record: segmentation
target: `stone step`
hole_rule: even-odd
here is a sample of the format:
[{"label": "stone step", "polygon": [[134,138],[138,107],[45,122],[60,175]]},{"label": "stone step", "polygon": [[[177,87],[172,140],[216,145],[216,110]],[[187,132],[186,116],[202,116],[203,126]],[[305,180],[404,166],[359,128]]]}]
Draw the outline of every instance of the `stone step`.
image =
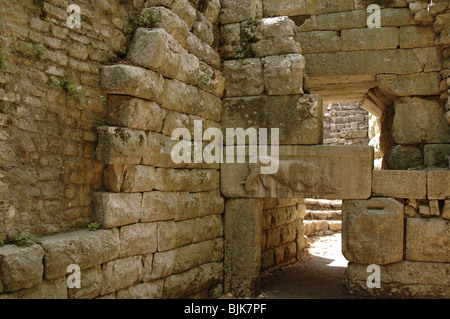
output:
[{"label": "stone step", "polygon": [[306,208],[312,210],[338,210],[342,209],[342,200],[336,200],[316,199],[306,199],[305,202]]},{"label": "stone step", "polygon": [[340,210],[311,210],[307,209],[305,215],[304,219],[307,220],[341,220],[342,218],[342,211]]},{"label": "stone step", "polygon": [[331,235],[335,233],[336,232],[341,232],[342,228],[342,224],[341,221],[323,220],[304,220],[305,231],[305,235],[308,236],[316,236]]}]

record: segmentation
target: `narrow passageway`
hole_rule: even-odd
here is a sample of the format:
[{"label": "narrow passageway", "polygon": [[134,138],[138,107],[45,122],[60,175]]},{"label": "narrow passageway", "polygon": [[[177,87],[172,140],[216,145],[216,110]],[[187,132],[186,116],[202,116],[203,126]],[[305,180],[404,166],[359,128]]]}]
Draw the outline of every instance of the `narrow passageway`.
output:
[{"label": "narrow passageway", "polygon": [[264,278],[262,282],[262,297],[272,299],[337,299],[344,298],[342,281],[347,263],[341,252],[341,234],[337,233],[330,236],[313,236],[308,239],[309,243],[308,251],[302,259],[291,265],[276,271]]}]

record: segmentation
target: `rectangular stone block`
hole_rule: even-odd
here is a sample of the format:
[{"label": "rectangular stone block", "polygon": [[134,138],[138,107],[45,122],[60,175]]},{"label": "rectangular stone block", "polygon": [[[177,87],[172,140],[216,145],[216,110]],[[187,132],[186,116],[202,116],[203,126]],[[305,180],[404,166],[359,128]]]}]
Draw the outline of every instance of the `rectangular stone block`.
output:
[{"label": "rectangular stone block", "polygon": [[319,30],[334,30],[338,31],[347,29],[366,28],[366,10],[358,10],[356,11],[352,11],[342,12],[323,14],[317,16],[317,22]]},{"label": "rectangular stone block", "polygon": [[177,79],[188,84],[197,85],[199,74],[199,59],[193,55],[188,53],[178,42],[174,37],[161,28],[152,29],[138,28],[135,33],[126,58],[138,65],[152,70],[163,75],[165,78]]},{"label": "rectangular stone block", "polygon": [[223,65],[223,75],[226,80],[226,88],[225,97],[252,96],[261,95],[264,90],[264,84],[262,64],[259,58],[248,58],[239,60],[225,61]]},{"label": "rectangular stone block", "polygon": [[120,228],[120,250],[119,257],[126,257],[136,255],[142,255],[152,253],[156,251],[157,247],[157,232],[156,223],[139,223],[134,225],[125,226]]},{"label": "rectangular stone block", "polygon": [[190,4],[188,0],[148,0],[144,2],[146,7],[162,6],[170,9],[175,13],[182,19],[184,20],[187,25],[188,29],[191,29],[196,19],[196,11],[192,5]]},{"label": "rectangular stone block", "polygon": [[68,299],[92,299],[98,296],[101,288],[102,282],[102,275],[101,266],[99,265],[97,266],[83,271],[82,273],[81,288],[77,288],[67,289],[68,293]]},{"label": "rectangular stone block", "polygon": [[102,266],[102,286],[100,292],[101,295],[105,295],[137,284],[140,280],[142,269],[142,265],[141,256],[135,256],[131,257],[123,258],[111,261],[103,265]]},{"label": "rectangular stone block", "polygon": [[154,102],[125,96],[109,95],[108,98],[108,125],[117,126],[140,130],[149,130],[157,132],[161,131],[163,122],[165,115],[165,110],[160,108],[159,105]]},{"label": "rectangular stone block", "polygon": [[303,94],[303,80],[305,68],[305,60],[301,54],[289,54],[287,55],[279,55],[262,58],[264,83],[265,83],[265,88],[268,95],[278,95],[299,94]]},{"label": "rectangular stone block", "polygon": [[445,168],[449,166],[450,150],[450,144],[425,144],[424,147],[424,165],[427,167],[440,167]]},{"label": "rectangular stone block", "polygon": [[394,141],[398,144],[440,143],[446,143],[450,142],[450,133],[444,119],[444,107],[439,104],[438,100],[415,97],[406,97],[395,100],[394,104],[395,112],[392,129]]},{"label": "rectangular stone block", "polygon": [[403,75],[385,74],[377,75],[377,79],[380,89],[395,96],[425,95],[440,95],[440,84],[441,78],[438,72],[427,72],[425,73],[418,73]]},{"label": "rectangular stone block", "polygon": [[[222,164],[221,187],[222,193],[227,197],[281,197],[347,199],[368,199],[371,195],[371,182],[373,159],[373,147],[350,146],[281,146],[279,150],[279,159],[273,158],[270,164],[248,164],[249,160],[246,157],[246,163],[229,163]],[[261,167],[270,165],[274,168],[278,167],[277,173],[261,175]]]},{"label": "rectangular stone block", "polygon": [[226,24],[250,20],[254,20],[256,13],[256,0],[221,0],[221,8],[219,16],[219,22],[222,24]]},{"label": "rectangular stone block", "polygon": [[383,265],[402,261],[403,257],[403,248],[404,208],[403,204],[392,198],[375,197],[368,200],[343,200],[342,231],[342,250],[343,254],[348,261],[363,264],[376,264]]},{"label": "rectangular stone block", "polygon": [[157,222],[158,232],[158,252],[166,251],[194,243],[210,240],[223,236],[223,223],[221,215],[210,215],[204,217],[182,221],[174,222],[175,221]]},{"label": "rectangular stone block", "polygon": [[450,196],[450,170],[437,170],[433,171],[427,171],[427,183],[428,199],[448,199]]},{"label": "rectangular stone block", "polygon": [[123,179],[121,187],[121,192],[130,192],[134,193],[141,192],[148,192],[153,190],[155,186],[156,178],[156,170],[154,167],[141,165],[131,165],[125,167],[123,175]]},{"label": "rectangular stone block", "polygon": [[290,16],[301,15],[306,13],[306,2],[304,1],[280,0],[281,1],[273,0],[264,0],[264,17],[283,16]]},{"label": "rectangular stone block", "polygon": [[424,26],[404,26],[400,28],[400,48],[404,49],[405,48],[430,47],[434,46],[434,41],[436,35],[432,27]]},{"label": "rectangular stone block", "polygon": [[383,170],[374,170],[372,177],[372,196],[382,196],[399,198],[403,198],[426,199],[427,187],[427,175],[426,171],[415,171]]},{"label": "rectangular stone block", "polygon": [[342,45],[342,50],[347,51],[370,50],[396,49],[399,43],[399,32],[398,28],[392,27],[385,27],[383,28],[368,28],[344,30],[341,31]]},{"label": "rectangular stone block", "polygon": [[93,194],[93,214],[92,219],[100,224],[105,228],[112,228],[138,222],[141,215],[142,194],[138,193],[137,194],[115,193],[98,192]]},{"label": "rectangular stone block", "polygon": [[215,170],[188,170],[164,168],[157,168],[155,178],[155,189],[162,191],[180,191],[197,192],[214,190],[219,188],[219,171]]},{"label": "rectangular stone block", "polygon": [[29,247],[21,247],[13,245],[6,245],[0,248],[0,279],[3,285],[0,285],[0,289],[3,288],[2,291],[9,292],[13,292],[22,289],[30,288],[40,283],[41,283],[43,274],[43,263],[44,251],[41,246],[35,244]]},{"label": "rectangular stone block", "polygon": [[180,192],[160,192],[156,191],[143,194],[142,214],[141,219],[142,222],[160,221],[173,219],[177,221],[206,216],[212,214],[219,214],[223,213],[224,205],[224,200],[221,196],[219,190],[214,191],[194,193]]},{"label": "rectangular stone block", "polygon": [[412,261],[449,262],[450,262],[450,247],[449,243],[450,233],[450,221],[437,218],[406,218],[406,259]]},{"label": "rectangular stone block", "polygon": [[49,279],[63,277],[67,275],[67,267],[72,264],[78,264],[82,270],[88,269],[115,259],[119,257],[119,232],[116,230],[102,230],[94,231],[83,230],[66,233],[63,233],[52,236],[44,237],[40,239],[41,244],[45,252],[44,256],[45,270],[45,278]]},{"label": "rectangular stone block", "polygon": [[444,203],[443,211],[442,215],[444,219],[450,220],[450,200],[445,200],[445,205]]},{"label": "rectangular stone block", "polygon": [[139,164],[143,155],[145,154],[146,140],[146,135],[144,131],[138,130],[132,130],[127,128],[117,127],[100,127],[97,129],[98,135],[98,144],[96,150],[96,156],[97,160],[110,164]]},{"label": "rectangular stone block", "polygon": [[164,280],[154,280],[156,281],[142,283],[135,285],[125,289],[119,290],[117,293],[117,299],[163,299],[164,284]]},{"label": "rectangular stone block", "polygon": [[279,141],[280,145],[288,144],[292,145],[297,144],[309,145],[322,143],[323,137],[323,121],[322,100],[320,96],[316,95],[289,95],[285,96],[267,96],[236,98],[224,99],[222,125],[225,135],[225,142],[227,137],[226,128],[254,128],[257,130],[261,128],[268,128],[268,139],[272,128],[279,128]]},{"label": "rectangular stone block", "polygon": [[102,67],[100,76],[101,78],[100,87],[104,90],[111,94],[127,95],[159,102],[163,92],[164,82],[163,76],[155,72],[140,67],[124,65],[114,65],[112,66],[106,66]]},{"label": "rectangular stone block", "polygon": [[[307,0],[306,3],[307,8],[306,13],[312,15],[331,12],[351,11],[354,9],[354,5],[353,0],[343,0],[339,1],[329,0]],[[293,1],[295,0],[290,0]]]},{"label": "rectangular stone block", "polygon": [[296,40],[300,43],[303,53],[316,53],[337,52],[341,50],[341,39],[337,31],[313,31],[309,32],[297,32]]}]

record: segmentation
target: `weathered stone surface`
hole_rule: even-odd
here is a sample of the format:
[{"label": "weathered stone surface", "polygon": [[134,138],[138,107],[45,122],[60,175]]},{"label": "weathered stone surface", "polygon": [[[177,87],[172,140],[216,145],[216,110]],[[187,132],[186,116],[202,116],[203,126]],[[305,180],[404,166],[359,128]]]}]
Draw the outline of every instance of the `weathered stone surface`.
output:
[{"label": "weathered stone surface", "polygon": [[403,204],[392,198],[377,198],[375,197],[368,200],[343,200],[342,231],[342,248],[343,254],[348,261],[364,264],[376,264],[383,265],[402,261],[403,257],[403,230],[404,208]]},{"label": "weathered stone surface", "polygon": [[219,188],[219,171],[215,170],[187,170],[164,168],[157,168],[155,178],[155,189],[162,191],[186,191],[193,192],[210,191]]},{"label": "weathered stone surface", "polygon": [[119,232],[116,230],[103,230],[93,231],[83,230],[66,233],[63,233],[52,236],[43,237],[40,240],[45,252],[44,258],[45,268],[45,279],[51,279],[66,276],[67,272],[67,267],[72,264],[78,264],[82,270],[88,269],[117,258],[119,254]]},{"label": "weathered stone surface", "polygon": [[[325,198],[334,199],[339,198],[356,199],[368,199],[371,194],[371,181],[373,158],[373,147],[347,146],[281,146],[279,151],[278,170],[275,174],[262,176],[260,168],[267,165],[257,164],[248,164],[248,157],[245,164],[231,163],[222,164],[221,177],[221,191],[227,197],[264,197]],[[272,161],[277,160],[272,157]]]},{"label": "weathered stone surface", "polygon": [[341,39],[337,31],[312,31],[310,32],[298,32],[296,38],[297,41],[299,42],[304,53],[316,53],[337,52],[341,50]]},{"label": "weathered stone surface", "polygon": [[187,25],[188,29],[191,29],[196,19],[196,11],[192,5],[190,4],[188,0],[145,0],[145,7],[163,6],[170,9],[180,17],[184,20]]},{"label": "weathered stone surface", "polygon": [[172,221],[160,222],[157,223],[158,231],[158,251],[161,252],[170,250],[190,244],[213,239],[223,236],[223,223],[221,215],[209,215],[204,217],[181,221],[176,222]]},{"label": "weathered stone surface", "polygon": [[431,27],[425,26],[404,26],[400,28],[400,46],[402,49],[406,48],[429,47],[434,46],[435,33]]},{"label": "weathered stone surface", "polygon": [[437,200],[429,200],[430,214],[431,216],[435,216],[439,217],[440,215],[440,208],[439,201]]},{"label": "weathered stone surface", "polygon": [[429,72],[425,73],[419,73],[403,75],[385,74],[377,75],[377,80],[381,89],[395,96],[425,95],[439,95],[440,91],[440,84],[441,78],[438,72]]},{"label": "weathered stone surface", "polygon": [[429,48],[417,48],[413,49],[416,56],[420,63],[422,64],[423,70],[425,72],[440,71],[442,67],[442,59],[441,54],[438,48],[436,47],[433,47]]},{"label": "weathered stone surface", "polygon": [[413,50],[397,50],[380,50],[358,51],[344,51],[333,53],[325,53],[305,54],[306,64],[306,72],[310,78],[317,76],[332,75],[342,75],[373,74],[390,73],[403,74],[423,71],[422,66],[416,58]]},{"label": "weathered stone surface", "polygon": [[425,144],[424,147],[424,165],[427,167],[442,167],[444,168],[449,166],[450,148],[450,144]]},{"label": "weathered stone surface", "polygon": [[306,13],[306,5],[305,1],[301,1],[283,0],[279,1],[273,0],[264,0],[264,17],[283,16],[288,16],[301,15]]},{"label": "weathered stone surface", "polygon": [[124,257],[136,255],[142,255],[152,253],[156,251],[157,247],[157,232],[156,223],[139,223],[132,225],[121,227],[120,232],[120,250],[119,257]]},{"label": "weathered stone surface", "polygon": [[305,61],[302,55],[298,54],[299,55],[290,54],[290,55],[266,57],[262,59],[263,69],[263,74],[266,91],[268,95],[278,95],[299,94],[303,94],[303,79],[305,68]]},{"label": "weathered stone surface", "polygon": [[450,133],[444,119],[444,109],[437,100],[414,97],[404,97],[396,100],[394,105],[395,109],[392,131],[395,142],[399,144],[437,143],[446,143],[450,142]]},{"label": "weathered stone surface", "polygon": [[399,43],[399,32],[398,28],[392,27],[386,27],[384,28],[368,28],[344,30],[341,31],[342,45],[342,50],[346,51],[367,50],[375,50],[392,49],[396,49]]},{"label": "weathered stone surface", "polygon": [[445,200],[445,203],[443,209],[442,217],[445,219],[450,220],[450,200]]},{"label": "weathered stone surface", "polygon": [[38,284],[42,281],[43,269],[43,262],[44,252],[41,246],[35,244],[29,247],[20,247],[13,245],[6,245],[0,248],[0,279],[2,282],[3,290],[6,292],[12,292],[21,289],[30,288]]},{"label": "weathered stone surface", "polygon": [[202,14],[199,11],[197,14],[197,18],[192,28],[192,33],[199,37],[201,40],[211,46],[213,45],[214,41],[214,35],[213,26],[211,22]]},{"label": "weathered stone surface", "polygon": [[419,147],[415,146],[403,145],[396,145],[391,147],[385,158],[388,168],[392,170],[406,170],[421,167],[423,163],[423,155],[422,151]]},{"label": "weathered stone surface", "polygon": [[136,130],[132,130],[127,128],[117,127],[106,127],[102,126],[97,129],[98,135],[98,143],[96,151],[96,156],[97,160],[110,164],[139,164],[144,153],[145,153],[146,141],[146,135],[144,131]]},{"label": "weathered stone surface", "polygon": [[221,0],[221,8],[219,16],[219,21],[221,24],[225,24],[244,21],[251,20],[255,19],[256,13],[256,4],[255,0]]},{"label": "weathered stone surface", "polygon": [[158,73],[138,67],[125,65],[116,65],[112,66],[104,66],[101,70],[101,81],[100,85],[102,89],[107,91],[111,94],[128,95],[141,98],[155,101],[159,101],[163,92],[164,82],[164,78]]},{"label": "weathered stone surface", "polygon": [[223,262],[219,263],[211,263],[203,265],[179,274],[168,277],[164,282],[164,298],[171,299],[182,298],[198,292],[223,280]]},{"label": "weathered stone surface", "polygon": [[132,193],[141,192],[147,192],[153,190],[156,180],[156,169],[150,166],[136,165],[130,165],[125,168],[123,178],[121,189],[122,192],[134,192]]},{"label": "weathered stone surface", "polygon": [[352,0],[332,1],[334,0],[310,0],[306,2],[306,14],[320,14],[322,13],[333,12],[350,11],[354,9],[354,5]]},{"label": "weathered stone surface", "polygon": [[251,58],[247,59],[229,61],[225,61],[223,67],[223,74],[226,80],[226,90],[225,95],[226,97],[249,96],[262,95],[264,88],[263,71],[260,59]]},{"label": "weathered stone surface", "polygon": [[412,261],[449,262],[450,262],[450,248],[449,244],[450,232],[450,221],[436,218],[406,218],[406,259]]},{"label": "weathered stone surface", "polygon": [[426,171],[401,171],[397,170],[393,171],[387,170],[374,170],[372,177],[372,196],[383,196],[399,198],[403,198],[426,199],[427,193],[427,175]]},{"label": "weathered stone surface", "polygon": [[212,214],[220,214],[223,212],[224,204],[224,200],[221,196],[219,191],[193,193],[181,192],[156,192],[158,191],[143,194],[142,214],[141,219],[142,222],[158,221],[175,219],[176,220],[183,220],[200,217]]},{"label": "weathered stone surface", "polygon": [[199,62],[198,58],[190,54],[176,41],[174,37],[161,28],[154,29],[138,28],[131,43],[126,59],[130,59],[134,63],[157,72],[168,78],[176,79],[189,84],[196,85],[199,77]]},{"label": "weathered stone surface", "polygon": [[0,299],[20,299],[24,300],[33,299],[47,299],[51,300],[62,299],[68,299],[67,289],[67,285],[66,278],[62,277],[54,280],[47,280],[43,281],[39,284],[31,288],[27,289],[23,289],[13,293],[0,295]]},{"label": "weathered stone surface", "polygon": [[366,14],[365,10],[358,10],[356,11],[338,12],[334,13],[322,14],[317,16],[317,24],[319,30],[336,30],[338,31],[347,29],[366,28]]},{"label": "weathered stone surface", "polygon": [[263,201],[260,199],[227,199],[225,209],[225,224],[227,225],[225,229],[225,256],[224,265],[228,270],[225,274],[225,281],[224,290],[236,296],[243,297],[250,297],[253,292],[258,289],[259,283],[259,278],[261,266],[262,220]]},{"label": "weathered stone surface", "polygon": [[165,110],[160,108],[157,103],[139,99],[133,98],[125,96],[109,95],[108,100],[108,125],[117,126],[140,130],[149,130],[157,132],[161,132],[163,120],[165,115]]},{"label": "weathered stone surface", "polygon": [[96,266],[96,267],[82,271],[81,278],[82,278],[81,283],[81,288],[76,288],[68,289],[68,299],[92,299],[98,296],[102,283],[102,278],[101,265]]},{"label": "weathered stone surface", "polygon": [[408,8],[386,8],[381,10],[381,26],[384,27],[393,26],[395,27],[408,25],[412,25],[417,23],[413,19]]},{"label": "weathered stone surface", "polygon": [[[271,128],[279,128],[279,142],[281,145],[286,144],[318,144],[322,143],[323,125],[322,101],[319,95],[290,95],[288,96],[269,96],[234,98],[224,99],[222,126],[225,128],[232,128],[237,127],[245,129],[252,127],[257,129],[260,128],[267,128],[269,132]],[[227,136],[225,131],[225,141]]]},{"label": "weathered stone surface", "polygon": [[371,274],[367,272],[367,265],[363,265],[354,263],[349,263],[345,273],[344,282],[345,290],[360,298],[366,297],[391,298],[449,298],[450,294],[448,289],[450,265],[447,263],[417,262],[405,261],[386,265],[381,265],[381,289],[369,289],[367,285],[367,278]]},{"label": "weathered stone surface", "polygon": [[447,199],[450,195],[450,188],[447,186],[450,185],[450,170],[438,170],[434,171],[427,171],[427,179],[428,199]]},{"label": "weathered stone surface", "polygon": [[141,212],[142,194],[138,193],[137,194],[113,193],[100,192],[98,193],[94,193],[93,200],[93,220],[101,224],[105,228],[112,228],[138,222],[140,218]]},{"label": "weathered stone surface", "polygon": [[163,299],[164,284],[164,280],[156,280],[149,282],[141,283],[130,287],[126,289],[120,290],[117,293],[117,299]]},{"label": "weathered stone surface", "polygon": [[126,288],[136,284],[140,281],[142,266],[141,256],[135,256],[131,257],[123,258],[114,260],[102,265],[102,286],[100,292],[101,295],[103,295]]},{"label": "weathered stone surface", "polygon": [[113,192],[120,192],[122,184],[123,178],[123,174],[125,167],[125,165],[119,164],[112,164],[110,165],[106,165],[106,166],[103,171],[103,184],[105,188],[106,191]]},{"label": "weathered stone surface", "polygon": [[[167,136],[172,136],[173,131],[179,128],[184,128],[188,129],[190,133],[191,139],[193,139],[195,135],[195,121],[202,121],[202,128],[203,132],[210,128],[217,128],[221,129],[221,125],[218,123],[213,121],[207,120],[197,116],[183,114],[178,112],[171,111],[167,113],[164,121],[164,125],[162,131],[163,134]],[[203,136],[202,140],[206,140]]]}]

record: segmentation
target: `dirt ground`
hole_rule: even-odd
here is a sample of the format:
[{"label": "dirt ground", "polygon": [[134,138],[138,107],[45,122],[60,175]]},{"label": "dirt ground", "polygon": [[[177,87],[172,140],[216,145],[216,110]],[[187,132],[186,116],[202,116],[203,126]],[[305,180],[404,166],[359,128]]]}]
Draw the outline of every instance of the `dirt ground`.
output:
[{"label": "dirt ground", "polygon": [[348,262],[342,255],[341,250],[341,234],[337,233],[331,236],[322,236],[318,237],[314,236],[309,238],[310,245],[307,253],[302,261],[298,261],[294,264],[276,271],[263,279],[262,284],[262,292],[259,298],[282,299],[339,299],[344,298],[342,288],[342,281],[345,269]]}]

